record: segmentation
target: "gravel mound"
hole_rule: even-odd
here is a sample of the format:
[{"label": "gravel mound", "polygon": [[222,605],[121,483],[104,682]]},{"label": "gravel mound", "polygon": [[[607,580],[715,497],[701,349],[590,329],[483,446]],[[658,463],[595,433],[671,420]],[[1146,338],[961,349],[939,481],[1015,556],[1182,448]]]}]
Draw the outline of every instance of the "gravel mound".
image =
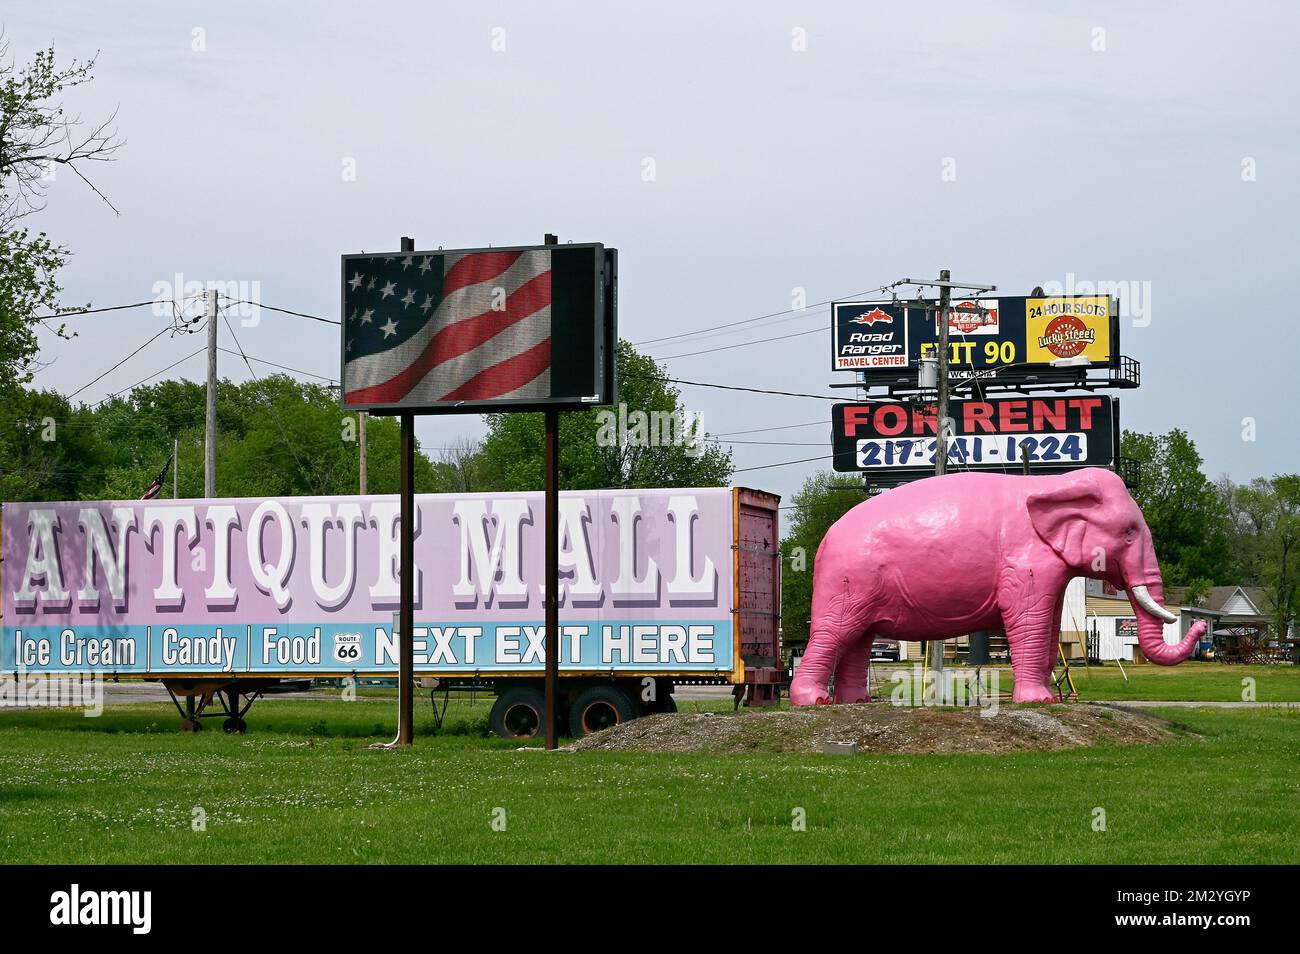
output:
[{"label": "gravel mound", "polygon": [[804,754],[831,751],[854,751],[860,754],[1049,751],[1099,744],[1158,744],[1177,737],[1166,721],[1141,712],[1095,704],[1040,706],[1003,705],[986,716],[977,708],[918,708],[873,703],[858,705],[837,705],[779,710],[744,710],[734,713],[672,713],[639,718],[575,741],[575,750],[710,753],[718,754],[760,752]]}]

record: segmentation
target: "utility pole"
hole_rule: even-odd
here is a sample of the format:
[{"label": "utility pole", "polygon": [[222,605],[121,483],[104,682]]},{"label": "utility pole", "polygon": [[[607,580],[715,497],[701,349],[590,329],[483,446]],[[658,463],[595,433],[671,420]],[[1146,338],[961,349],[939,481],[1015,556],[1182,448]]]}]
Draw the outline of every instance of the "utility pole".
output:
[{"label": "utility pole", "polygon": [[173,459],[172,463],[173,483],[173,499],[177,499],[179,495],[178,490],[178,450],[179,442],[177,438],[174,438],[173,445]]},{"label": "utility pole", "polygon": [[[982,293],[996,291],[996,285],[952,282],[949,269],[942,269],[937,281],[902,279],[890,286],[895,288],[901,285],[930,286],[939,288],[937,343],[937,368],[935,385],[937,390],[935,464],[935,475],[945,475],[948,452],[948,434],[946,425],[949,415],[949,314],[952,288],[958,288],[965,292]],[[931,654],[930,668],[940,672],[944,667],[944,640],[935,640]],[[922,371],[918,370],[918,384],[921,379]]]},{"label": "utility pole", "polygon": [[[949,327],[948,314],[950,299],[950,270],[942,269],[939,274],[938,346],[937,397],[937,421],[935,471],[936,476],[945,475],[948,449],[947,438],[947,425],[949,402]],[[931,668],[936,672],[942,672],[944,668],[945,641],[935,641]],[[942,698],[943,687],[939,686],[938,692]]]},{"label": "utility pole", "polygon": [[[939,293],[938,333],[937,422],[935,472],[937,476],[946,474],[947,444],[947,431],[946,424],[948,416],[949,394],[948,368],[949,364],[949,331],[948,312],[950,300],[950,270],[944,269],[939,272],[940,285]],[[942,668],[942,654],[940,651],[940,664],[938,668]]]},{"label": "utility pole", "polygon": [[359,462],[359,493],[364,496],[367,492],[367,427],[368,413],[364,411],[359,411],[358,418]]},{"label": "utility pole", "polygon": [[217,389],[217,291],[210,288],[207,292],[208,325],[207,330],[207,380],[205,446],[204,491],[205,497],[210,499],[216,496],[215,478],[216,474],[216,411]]}]

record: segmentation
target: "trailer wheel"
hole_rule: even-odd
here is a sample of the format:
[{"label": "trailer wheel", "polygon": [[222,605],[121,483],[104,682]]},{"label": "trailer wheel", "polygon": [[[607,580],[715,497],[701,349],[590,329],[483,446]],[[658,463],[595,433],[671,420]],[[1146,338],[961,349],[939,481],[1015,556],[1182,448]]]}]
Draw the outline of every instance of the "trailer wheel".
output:
[{"label": "trailer wheel", "polygon": [[587,689],[578,696],[570,711],[570,728],[572,737],[579,738],[592,733],[634,719],[638,713],[637,706],[622,689],[612,686],[596,686]]},{"label": "trailer wheel", "polygon": [[545,731],[544,713],[545,709],[545,697],[540,690],[527,687],[516,687],[507,690],[498,697],[491,711],[490,720],[492,731],[499,737],[506,739],[524,739],[537,737]]}]

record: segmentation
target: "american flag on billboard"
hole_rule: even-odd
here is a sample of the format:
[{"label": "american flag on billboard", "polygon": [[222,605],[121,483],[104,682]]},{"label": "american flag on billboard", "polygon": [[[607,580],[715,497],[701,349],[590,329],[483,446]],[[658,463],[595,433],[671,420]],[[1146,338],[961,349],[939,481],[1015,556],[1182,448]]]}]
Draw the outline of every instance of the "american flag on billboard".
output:
[{"label": "american flag on billboard", "polygon": [[[343,280],[343,404],[352,407],[445,405],[485,402],[546,402],[558,397],[580,398],[594,393],[594,375],[597,257],[593,246],[345,256]],[[580,251],[586,266],[575,271],[569,260]]]},{"label": "american flag on billboard", "polygon": [[169,458],[164,466],[148,487],[140,500],[151,500],[159,496],[171,463]]}]

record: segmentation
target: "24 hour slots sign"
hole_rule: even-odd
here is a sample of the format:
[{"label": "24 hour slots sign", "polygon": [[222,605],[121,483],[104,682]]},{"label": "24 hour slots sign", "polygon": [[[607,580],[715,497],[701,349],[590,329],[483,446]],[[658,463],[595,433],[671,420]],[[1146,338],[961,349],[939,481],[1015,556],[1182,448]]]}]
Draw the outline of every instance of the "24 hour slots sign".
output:
[{"label": "24 hour slots sign", "polygon": [[[1026,453],[1033,472],[1057,472],[1088,466],[1112,467],[1118,453],[1118,401],[1108,396],[1092,394],[1068,397],[1006,398],[986,400],[952,399],[949,412],[953,427],[948,449],[948,472],[975,469],[1020,473]],[[936,405],[896,401],[835,404],[832,409],[834,470],[844,472],[869,472],[875,482],[898,482],[933,475],[938,427]]]}]

